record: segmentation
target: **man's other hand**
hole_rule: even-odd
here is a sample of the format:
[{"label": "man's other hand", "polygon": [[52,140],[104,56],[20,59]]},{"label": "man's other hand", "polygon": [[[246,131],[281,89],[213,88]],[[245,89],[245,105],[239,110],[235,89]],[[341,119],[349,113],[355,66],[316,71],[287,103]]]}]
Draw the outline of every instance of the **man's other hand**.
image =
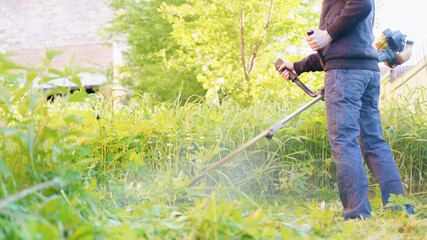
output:
[{"label": "man's other hand", "polygon": [[320,50],[324,48],[333,40],[326,30],[323,30],[315,29],[313,34],[309,36],[306,37],[307,42],[311,49],[315,51]]},{"label": "man's other hand", "polygon": [[[284,78],[288,80],[293,80],[290,77],[290,72],[291,72],[296,76],[298,76],[294,68],[294,63],[292,62],[284,62],[279,68],[278,70],[277,70],[280,75]],[[285,67],[288,70],[287,72],[285,69]]]}]

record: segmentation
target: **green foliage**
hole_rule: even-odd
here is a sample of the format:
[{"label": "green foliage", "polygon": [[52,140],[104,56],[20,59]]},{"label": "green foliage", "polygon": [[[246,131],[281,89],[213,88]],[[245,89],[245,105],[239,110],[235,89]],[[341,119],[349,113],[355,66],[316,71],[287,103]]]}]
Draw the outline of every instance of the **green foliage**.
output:
[{"label": "green foliage", "polygon": [[[146,167],[153,170],[166,169],[176,175],[183,170],[184,176],[192,176],[250,139],[264,129],[300,106],[292,102],[282,103],[263,102],[243,109],[231,101],[224,102],[220,107],[198,103],[187,103],[181,106],[174,104],[152,104],[138,101],[133,102],[126,108],[113,112],[105,108],[103,101],[94,102],[94,111],[100,119],[95,121],[88,105],[74,114],[82,117],[78,131],[87,131],[80,139],[80,143],[85,146],[85,151],[79,152],[77,165],[84,167],[85,175],[103,174],[108,171],[110,177],[119,177],[124,168],[131,172],[137,172]],[[251,192],[261,191],[261,196],[277,191],[279,187],[283,190],[303,192],[315,186],[321,178],[321,184],[329,185],[333,182],[334,169],[329,162],[325,167],[321,158],[330,156],[327,143],[324,110],[320,104],[307,112],[311,113],[298,119],[275,136],[274,141],[261,141],[244,155],[235,159],[226,167],[220,169],[221,175],[228,177],[224,178],[214,174],[208,185],[224,184],[234,188],[246,189]],[[279,179],[283,182],[280,187]],[[97,130],[87,132],[88,129]],[[313,171],[316,167],[320,171]],[[264,116],[262,120],[258,116]]]},{"label": "green foliage", "polygon": [[197,76],[198,81],[202,82],[205,89],[208,89],[208,98],[214,98],[218,96],[230,96],[234,99],[243,102],[249,102],[255,99],[262,99],[265,95],[276,96],[283,86],[277,82],[277,78],[273,66],[277,57],[291,54],[300,44],[301,36],[305,36],[305,32],[316,24],[314,8],[320,1],[256,1],[225,0],[203,1],[191,0],[186,4],[176,6],[172,4],[163,4],[159,11],[174,25],[172,34],[179,44],[186,46],[188,50],[182,58],[186,65],[193,64],[198,64],[202,70]]},{"label": "green foliage", "polygon": [[[161,101],[174,101],[179,95],[184,100],[188,98],[193,94],[204,95],[204,91],[201,84],[196,81],[196,74],[197,70],[194,66],[194,64],[186,65],[181,60],[183,54],[187,51],[185,46],[178,44],[171,34],[172,30],[172,23],[168,22],[157,10],[163,2],[162,0],[145,1],[123,0],[111,0],[110,5],[115,13],[115,17],[110,28],[105,29],[106,38],[111,39],[120,43],[124,35],[127,39],[126,42],[129,47],[125,54],[126,64],[120,68],[120,73],[123,83],[132,87],[143,94],[148,92],[148,96],[154,100]],[[167,1],[171,4],[181,5],[185,0]]]},{"label": "green foliage", "polygon": [[[165,169],[177,175],[183,170],[184,176],[193,176],[226,155],[299,107],[304,100],[290,99],[282,103],[265,101],[243,108],[231,100],[223,102],[220,107],[199,102],[187,103],[183,105],[171,104],[153,104],[139,100],[131,102],[129,106],[113,113],[105,108],[102,100],[94,105],[101,119],[95,122],[88,109],[75,113],[84,118],[80,121],[82,129],[98,129],[98,131],[85,133],[80,142],[87,147],[83,155],[79,155],[79,165],[86,167],[87,174],[91,175],[107,171],[114,177],[120,176],[120,170],[125,169],[130,172],[136,172],[145,167],[155,170]],[[289,123],[269,141],[262,140],[242,154],[225,165],[205,179],[206,186],[222,185],[254,195],[260,198],[281,191],[297,193],[305,193],[326,187],[325,192],[336,188],[335,169],[331,156],[326,130],[326,121],[324,107],[321,103],[312,107]],[[425,147],[422,143],[426,133],[424,125],[425,117],[421,109],[425,106],[425,102],[411,112],[415,118],[401,118],[408,111],[403,105],[401,109],[395,108],[393,112],[383,111],[386,120],[384,126],[386,140],[390,143],[407,191],[421,192],[425,183],[425,164],[424,160]],[[407,137],[410,132],[407,128],[410,122],[417,138]],[[408,159],[402,159],[401,153],[409,154],[408,148],[412,149]],[[370,183],[375,183],[373,177],[369,174]],[[400,103],[410,107],[412,103]],[[395,135],[390,135],[388,131],[393,131]]]},{"label": "green foliage", "polygon": [[[342,221],[341,215],[342,208],[337,197],[333,167],[327,142],[324,108],[321,104],[312,107],[274,135],[273,141],[260,140],[255,146],[204,179],[199,186],[188,187],[190,178],[301,105],[306,99],[291,98],[280,103],[264,100],[243,108],[233,100],[227,99],[219,106],[206,104],[201,100],[196,101],[155,104],[144,99],[134,99],[127,105],[112,105],[98,94],[89,95],[83,91],[68,94],[52,103],[45,100],[50,93],[36,91],[31,84],[33,80],[76,75],[81,68],[70,65],[61,70],[50,69],[49,58],[56,55],[56,51],[47,51],[47,58],[39,68],[27,68],[12,64],[0,54],[0,68],[7,69],[0,76],[0,203],[0,239],[298,239],[423,238],[426,234],[426,224],[424,147],[418,144],[419,138],[407,137],[407,123],[419,132],[417,136],[425,136],[425,115],[416,112],[425,109],[425,102],[405,103],[418,119],[400,119],[409,109],[397,106],[386,120],[387,140],[393,143],[395,157],[407,150],[405,163],[416,162],[407,166],[398,165],[401,173],[412,172],[404,182],[416,187],[410,195],[417,214],[407,217],[403,211],[392,215],[382,208],[379,194],[370,196],[375,215],[368,221]],[[399,196],[390,198],[390,203],[399,207],[409,202]],[[415,143],[415,149],[406,147]]]},{"label": "green foliage", "polygon": [[185,100],[191,94],[205,95],[200,86],[207,90],[208,101],[221,101],[226,95],[242,103],[248,103],[255,99],[262,99],[267,96],[279,99],[283,98],[284,81],[277,82],[277,74],[273,67],[276,58],[286,56],[287,61],[298,60],[301,56],[299,49],[305,32],[316,25],[317,7],[320,1],[291,0],[283,1],[243,1],[237,0],[191,1],[133,1],[115,0],[110,4],[116,12],[112,27],[105,30],[110,33],[109,38],[125,35],[130,48],[127,55],[127,64],[123,69],[143,92],[156,93],[160,100],[175,100],[182,84],[182,96]]},{"label": "green foliage", "polygon": [[401,194],[397,196],[394,194],[390,194],[390,196],[388,200],[390,202],[385,205],[386,208],[393,208],[397,207],[399,209],[404,209],[405,207],[404,205],[410,204],[414,204],[414,201],[411,200],[406,198]]},{"label": "green foliage", "polygon": [[[30,238],[39,239],[55,239],[71,234],[73,230],[81,227],[82,217],[80,210],[73,209],[76,204],[85,208],[91,200],[86,198],[71,198],[86,194],[75,182],[79,181],[81,176],[79,172],[72,170],[66,161],[73,159],[74,147],[66,144],[66,138],[79,135],[69,131],[64,123],[56,127],[50,126],[50,119],[56,119],[60,121],[67,117],[66,110],[63,106],[59,112],[52,112],[46,100],[51,93],[68,93],[67,89],[57,89],[47,92],[34,88],[34,81],[45,82],[55,78],[67,77],[80,85],[78,75],[80,68],[73,66],[72,61],[61,71],[51,68],[50,64],[53,57],[57,56],[61,52],[46,49],[46,57],[39,68],[30,68],[16,65],[8,60],[6,55],[0,53],[1,84],[0,111],[0,213],[0,238],[11,239],[26,239]],[[40,191],[44,192],[46,196],[36,194]]]},{"label": "green foliage", "polygon": [[[426,186],[425,172],[427,167],[427,163],[424,158],[427,154],[427,146],[426,142],[427,136],[427,120],[425,112],[427,102],[425,98],[427,90],[423,87],[418,87],[411,90],[411,94],[394,98],[384,104],[387,108],[383,109],[382,114],[384,129],[384,136],[392,149],[394,158],[400,171],[404,186],[411,192],[418,192]],[[414,94],[421,97],[413,98]],[[416,181],[411,180],[416,179]]]},{"label": "green foliage", "polygon": [[[73,68],[72,62],[62,71],[51,68],[50,63],[53,57],[57,56],[61,52],[46,50],[46,57],[39,68],[29,68],[15,65],[7,60],[3,54],[0,58],[0,67],[5,70],[3,74],[5,81],[2,82],[0,101],[1,110],[0,111],[0,148],[2,159],[15,159],[15,161],[6,161],[6,167],[12,175],[16,177],[15,181],[27,183],[32,183],[37,182],[43,179],[50,179],[60,173],[61,168],[65,163],[58,161],[68,156],[71,150],[61,144],[66,137],[73,134],[60,127],[54,128],[49,126],[48,122],[53,116],[47,104],[45,104],[47,96],[52,93],[44,93],[39,89],[34,88],[34,81],[41,83],[46,82],[52,79],[67,76],[75,82],[79,82],[78,73],[79,68]],[[51,92],[60,93],[66,93],[68,90],[54,89]]]}]

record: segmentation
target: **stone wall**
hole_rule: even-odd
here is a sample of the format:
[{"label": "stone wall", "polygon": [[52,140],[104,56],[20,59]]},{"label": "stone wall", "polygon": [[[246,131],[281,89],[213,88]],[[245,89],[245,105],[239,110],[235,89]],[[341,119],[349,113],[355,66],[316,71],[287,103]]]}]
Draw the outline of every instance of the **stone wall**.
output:
[{"label": "stone wall", "polygon": [[99,31],[110,20],[113,15],[104,0],[0,0],[0,30],[4,31],[0,36],[0,48],[8,52],[13,52],[16,54],[11,59],[21,64],[25,64],[36,65],[44,54],[44,48],[63,50],[65,54],[55,59],[54,65],[59,66],[67,63],[73,53],[75,54],[75,62],[82,64],[92,63],[95,66],[99,66],[105,69],[112,61],[112,48],[108,46],[103,45],[98,37]]}]

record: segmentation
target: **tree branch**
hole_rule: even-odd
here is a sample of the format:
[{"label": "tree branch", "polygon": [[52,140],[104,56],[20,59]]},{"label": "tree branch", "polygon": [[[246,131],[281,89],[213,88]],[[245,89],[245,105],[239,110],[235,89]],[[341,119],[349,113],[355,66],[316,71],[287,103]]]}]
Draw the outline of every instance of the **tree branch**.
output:
[{"label": "tree branch", "polygon": [[245,55],[245,51],[244,34],[244,19],[243,6],[243,2],[241,6],[240,17],[240,39],[241,51],[241,55],[242,65],[246,81],[247,79],[248,81],[248,76],[246,66]]},{"label": "tree branch", "polygon": [[[261,36],[262,39],[264,38],[267,32],[267,30],[271,21],[272,16],[273,14],[274,0],[271,0],[270,4],[270,8],[269,12],[267,16],[266,23],[264,24]],[[255,46],[255,47],[251,55],[248,68],[249,68],[248,73],[250,73],[253,69],[255,61],[256,58],[260,47],[263,41],[263,40],[260,40]]]}]

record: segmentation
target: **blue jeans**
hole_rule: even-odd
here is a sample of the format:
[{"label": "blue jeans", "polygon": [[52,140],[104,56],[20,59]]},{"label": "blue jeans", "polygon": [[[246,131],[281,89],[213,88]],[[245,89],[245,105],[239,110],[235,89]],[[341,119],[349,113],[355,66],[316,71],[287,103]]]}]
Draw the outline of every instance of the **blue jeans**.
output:
[{"label": "blue jeans", "polygon": [[[382,136],[380,113],[378,106],[380,87],[380,73],[376,71],[355,69],[332,69],[325,72],[325,98],[327,118],[327,128],[330,145],[332,149],[332,157],[337,167],[337,179],[339,190],[339,195],[344,208],[342,215],[345,219],[368,218],[371,214],[371,208],[368,198],[369,185],[363,163],[362,158],[381,187],[383,205],[387,205],[390,194],[404,194],[400,177],[389,146]],[[413,205],[406,205],[407,213],[413,213]]]}]

